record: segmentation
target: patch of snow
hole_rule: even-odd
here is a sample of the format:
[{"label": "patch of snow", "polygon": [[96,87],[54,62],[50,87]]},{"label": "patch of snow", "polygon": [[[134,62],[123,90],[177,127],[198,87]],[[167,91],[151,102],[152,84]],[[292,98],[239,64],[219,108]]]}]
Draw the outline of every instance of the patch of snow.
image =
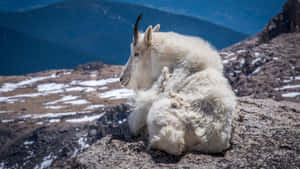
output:
[{"label": "patch of snow", "polygon": [[273,57],[273,60],[278,60],[280,58],[276,57]]},{"label": "patch of snow", "polygon": [[127,121],[126,117],[125,119],[121,120],[118,121],[119,124],[121,124]]},{"label": "patch of snow", "polygon": [[99,97],[102,98],[109,98],[113,100],[120,99],[128,98],[129,97],[134,95],[135,94],[133,90],[128,90],[130,89],[121,88],[123,89],[118,89],[112,90],[99,94]]},{"label": "patch of snow", "polygon": [[13,111],[11,111],[0,111],[0,114],[9,113]]},{"label": "patch of snow", "polygon": [[86,143],[87,141],[87,135],[83,135],[85,136],[80,137],[78,141],[79,146],[80,144],[80,149],[81,151],[89,147],[90,145]]},{"label": "patch of snow", "polygon": [[287,89],[296,88],[300,88],[300,85],[285,85],[287,86],[283,86],[280,88],[275,88],[275,90],[280,90]]},{"label": "patch of snow", "polygon": [[81,81],[77,80],[73,80],[70,84],[71,85],[75,85],[79,83]]},{"label": "patch of snow", "polygon": [[111,83],[119,82],[119,78],[109,78],[107,79],[97,80],[93,80],[78,82],[79,85],[86,86],[91,86],[95,87],[97,86],[101,86]]},{"label": "patch of snow", "polygon": [[63,96],[61,99],[54,101],[46,103],[46,105],[52,104],[56,104],[62,102],[74,100],[80,97],[77,96],[67,95],[68,96]]},{"label": "patch of snow", "polygon": [[71,157],[71,158],[75,158],[76,157],[78,153],[78,149],[76,147],[75,149]]},{"label": "patch of snow", "polygon": [[91,75],[90,73],[90,77],[97,77],[97,74],[96,73],[92,73]]},{"label": "patch of snow", "polygon": [[293,77],[291,77],[287,80],[283,80],[284,83],[287,83],[293,81],[293,79],[296,80],[300,80],[300,76],[295,76],[295,78]]},{"label": "patch of snow", "polygon": [[245,64],[245,60],[246,59],[242,58],[240,64],[243,65]]},{"label": "patch of snow", "polygon": [[255,69],[252,73],[253,74],[259,73],[258,72],[262,69],[259,67]]},{"label": "patch of snow", "polygon": [[41,122],[38,122],[34,124],[40,125],[43,125],[45,123]]},{"label": "patch of snow", "polygon": [[59,106],[48,106],[44,107],[47,109],[51,109],[56,110],[66,108],[66,106],[61,106],[57,105]]},{"label": "patch of snow", "polygon": [[55,94],[59,93],[63,93],[65,91],[63,89],[59,89],[57,90],[51,90],[44,93],[44,95]]},{"label": "patch of snow", "polygon": [[0,169],[4,169],[5,165],[4,162],[1,162],[0,165]]},{"label": "patch of snow", "polygon": [[70,116],[79,114],[83,114],[87,112],[67,112],[63,113],[54,113],[38,114],[32,114],[24,115],[21,117],[26,119],[29,118],[33,119],[48,118],[54,118],[66,116]]},{"label": "patch of snow", "polygon": [[221,55],[228,55],[228,52],[222,52],[218,53]]},{"label": "patch of snow", "polygon": [[251,64],[255,64],[257,62],[261,60],[261,58],[257,58],[251,62]]},{"label": "patch of snow", "polygon": [[258,52],[256,52],[254,53],[255,57],[261,56],[260,55],[260,53]]},{"label": "patch of snow", "polygon": [[34,143],[34,141],[26,141],[25,140],[24,145],[30,145]]},{"label": "patch of snow", "polygon": [[238,54],[246,52],[248,50],[238,50],[237,52]]},{"label": "patch of snow", "polygon": [[63,89],[69,86],[70,85],[62,84],[52,83],[48,83],[46,84],[42,84],[37,86],[37,90],[40,92],[46,92],[57,91],[61,91],[61,89]]},{"label": "patch of snow", "polygon": [[69,75],[73,73],[71,72],[65,72],[63,74],[65,75]]},{"label": "patch of snow", "polygon": [[233,56],[235,54],[233,53],[229,53],[231,54],[227,55],[227,57]]},{"label": "patch of snow", "polygon": [[76,100],[64,102],[66,104],[78,105],[87,104],[91,103],[86,100],[82,99],[79,100]]},{"label": "patch of snow", "polygon": [[41,164],[37,165],[36,165],[34,169],[45,169],[50,167],[53,162],[56,158],[55,156],[52,156],[52,154],[49,154],[49,155],[43,158],[43,162]]},{"label": "patch of snow", "polygon": [[104,105],[91,105],[87,106],[84,110],[93,110],[99,108],[104,107]]},{"label": "patch of snow", "polygon": [[81,118],[69,119],[65,121],[71,123],[75,123],[90,122],[96,120],[102,117],[105,113],[103,113],[99,115],[87,116],[82,117],[84,118]]},{"label": "patch of snow", "polygon": [[96,91],[96,89],[91,87],[77,87],[79,86],[75,87],[67,88],[65,90],[68,92],[78,91],[81,92],[81,91],[88,92],[92,92]]},{"label": "patch of snow", "polygon": [[289,97],[290,98],[295,97],[300,95],[300,92],[289,92],[291,93],[286,93],[282,94],[282,97]]},{"label": "patch of snow", "polygon": [[95,89],[90,87],[86,87],[88,88],[85,88],[84,92],[95,92],[97,90]]},{"label": "patch of snow", "polygon": [[3,123],[7,123],[14,122],[14,120],[12,119],[5,119],[0,121]]},{"label": "patch of snow", "polygon": [[99,88],[97,89],[99,90],[105,90],[110,89],[106,86]]},{"label": "patch of snow", "polygon": [[55,74],[51,74],[53,75],[42,77],[37,77],[31,78],[21,81],[17,83],[7,83],[3,84],[3,85],[0,89],[0,93],[3,92],[7,92],[12,91],[18,88],[21,88],[28,85],[31,85],[39,81],[45,80],[46,79],[55,78],[56,76]]},{"label": "patch of snow", "polygon": [[222,61],[223,64],[226,64],[237,59],[238,58],[235,57],[225,60]]},{"label": "patch of snow", "polygon": [[30,93],[28,94],[23,94],[12,96],[4,97],[0,97],[0,102],[14,103],[17,102],[24,102],[24,100],[19,98],[34,97],[45,95],[41,93]]},{"label": "patch of snow", "polygon": [[52,123],[56,123],[60,122],[60,119],[50,119],[49,122]]}]

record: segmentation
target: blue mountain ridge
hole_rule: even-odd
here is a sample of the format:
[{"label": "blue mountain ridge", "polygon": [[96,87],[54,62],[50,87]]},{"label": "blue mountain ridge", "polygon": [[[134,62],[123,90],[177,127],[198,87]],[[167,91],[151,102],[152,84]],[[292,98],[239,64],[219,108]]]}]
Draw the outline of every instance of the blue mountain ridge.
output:
[{"label": "blue mountain ridge", "polygon": [[[53,43],[35,38],[23,33],[17,32],[0,26],[0,50],[1,54],[0,71],[0,75],[17,75],[36,72],[44,70],[53,69],[57,69],[67,67],[74,67],[80,64],[85,62],[92,61],[93,58],[88,57],[80,52],[68,49]],[[62,58],[69,61],[61,62]]]},{"label": "blue mountain ridge", "polygon": [[[4,13],[0,13],[1,26],[17,32],[26,34],[31,37],[54,44],[74,52],[83,54],[85,58],[84,61],[101,61],[107,64],[124,64],[128,58],[129,54],[129,45],[132,40],[132,36],[133,24],[138,14],[142,12],[144,16],[141,25],[141,30],[145,30],[149,24],[156,25],[154,24],[161,23],[161,31],[172,31],[201,37],[209,41],[218,49],[222,49],[246,38],[248,35],[231,30],[196,18],[173,14],[154,9],[126,3],[112,2],[101,0],[70,0],[45,7],[24,12]],[[75,62],[79,59],[75,56],[72,58],[61,56],[59,60],[55,64],[49,63],[46,68],[72,68],[67,62]],[[26,58],[29,63],[47,57],[37,54],[24,52],[15,56],[21,59]],[[1,59],[1,65],[6,63],[9,59],[6,48],[0,49]],[[11,67],[18,67],[19,62],[9,62]],[[19,48],[24,48],[21,43],[14,46],[16,50]],[[23,73],[33,72],[37,70],[25,69]],[[40,70],[45,69],[41,65]],[[29,39],[27,43],[32,43]],[[58,67],[54,65],[63,65]]]}]

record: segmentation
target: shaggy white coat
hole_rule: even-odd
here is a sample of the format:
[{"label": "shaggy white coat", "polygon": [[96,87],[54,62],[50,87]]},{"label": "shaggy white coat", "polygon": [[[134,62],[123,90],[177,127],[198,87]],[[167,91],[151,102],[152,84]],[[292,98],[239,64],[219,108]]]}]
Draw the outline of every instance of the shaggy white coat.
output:
[{"label": "shaggy white coat", "polygon": [[[129,126],[132,133],[136,135],[146,130],[149,135],[149,147],[162,150],[175,155],[179,155],[186,151],[198,151],[210,153],[215,153],[224,151],[230,146],[230,142],[232,129],[232,120],[235,115],[236,99],[234,94],[227,80],[223,75],[223,68],[219,54],[205,41],[199,38],[181,35],[176,33],[168,32],[154,32],[150,29],[150,36],[149,34],[149,27],[145,34],[140,34],[140,39],[136,46],[131,46],[131,57],[129,61],[131,66],[129,87],[136,89],[137,94],[134,99],[135,108],[128,118]],[[138,52],[141,56],[134,58],[132,54]],[[149,39],[151,43],[149,46]]]}]

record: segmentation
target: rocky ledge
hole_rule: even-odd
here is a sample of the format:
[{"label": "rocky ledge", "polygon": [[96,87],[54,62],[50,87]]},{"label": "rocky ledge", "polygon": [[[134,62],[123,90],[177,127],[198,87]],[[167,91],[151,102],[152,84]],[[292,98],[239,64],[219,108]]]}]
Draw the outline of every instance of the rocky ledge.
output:
[{"label": "rocky ledge", "polygon": [[98,125],[102,127],[97,131],[100,139],[85,151],[79,154],[76,158],[65,161],[57,161],[52,168],[87,168],[91,169],[96,168],[189,168],[287,168],[300,168],[300,115],[300,105],[295,103],[287,102],[278,102],[269,99],[263,100],[254,99],[247,97],[239,98],[239,118],[234,124],[234,130],[231,142],[232,144],[231,148],[223,153],[217,154],[203,154],[199,152],[191,152],[178,157],[169,155],[163,152],[147,149],[147,143],[145,137],[131,137],[129,133],[127,123],[118,123],[116,119],[123,118],[129,113],[130,109],[123,108],[121,112],[114,112],[106,113],[104,117],[97,121]]}]

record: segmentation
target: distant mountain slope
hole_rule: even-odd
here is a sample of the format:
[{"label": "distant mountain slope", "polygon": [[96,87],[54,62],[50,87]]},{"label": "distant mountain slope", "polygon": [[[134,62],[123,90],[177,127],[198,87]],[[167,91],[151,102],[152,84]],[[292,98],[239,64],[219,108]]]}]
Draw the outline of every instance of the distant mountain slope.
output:
[{"label": "distant mountain slope", "polygon": [[30,73],[39,71],[44,70],[56,68],[71,68],[81,63],[86,62],[91,59],[86,55],[73,51],[52,43],[44,40],[40,40],[21,33],[4,28],[0,27],[0,53],[1,57],[0,68],[0,75],[14,75]]},{"label": "distant mountain slope", "polygon": [[191,35],[200,36],[209,41],[219,49],[226,47],[247,37],[247,35],[201,20],[195,18],[172,14],[153,9],[140,6],[123,3],[103,1],[104,0],[72,0],[27,12],[15,13],[4,13],[0,14],[1,25],[15,30],[29,34],[40,39],[44,39],[68,48],[74,50],[78,50],[91,56],[98,57],[99,60],[109,64],[124,64],[128,58],[129,52],[129,44],[131,41],[133,22],[141,11],[144,15],[141,28],[145,29],[145,25],[161,23],[161,31],[173,31]]}]

